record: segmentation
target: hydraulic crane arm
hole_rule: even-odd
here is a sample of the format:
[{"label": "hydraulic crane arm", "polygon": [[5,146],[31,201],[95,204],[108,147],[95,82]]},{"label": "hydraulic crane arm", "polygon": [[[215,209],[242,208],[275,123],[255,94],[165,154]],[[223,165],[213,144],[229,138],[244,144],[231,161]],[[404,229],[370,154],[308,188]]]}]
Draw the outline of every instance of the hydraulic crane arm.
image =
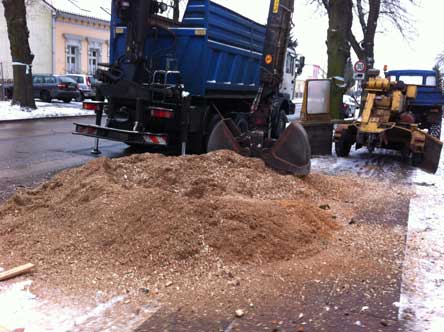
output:
[{"label": "hydraulic crane arm", "polygon": [[282,81],[283,73],[292,24],[292,15],[294,11],[294,0],[272,0],[270,6],[266,33],[264,49],[263,63],[261,67],[261,82],[265,88],[277,91]]},{"label": "hydraulic crane arm", "polygon": [[287,50],[289,42],[292,24],[292,17],[294,10],[294,0],[271,0],[270,5],[262,60],[260,78],[261,87],[252,106],[252,112],[255,113],[268,98],[273,95],[277,95],[283,79],[283,75]]}]

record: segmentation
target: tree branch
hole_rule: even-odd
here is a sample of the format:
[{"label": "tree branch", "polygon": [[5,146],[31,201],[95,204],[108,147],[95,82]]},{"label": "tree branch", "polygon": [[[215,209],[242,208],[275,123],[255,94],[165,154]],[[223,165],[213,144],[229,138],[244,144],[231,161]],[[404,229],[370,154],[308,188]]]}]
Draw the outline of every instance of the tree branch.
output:
[{"label": "tree branch", "polygon": [[363,35],[366,35],[367,25],[365,21],[365,15],[362,4],[362,0],[357,0],[356,6],[357,8],[358,16],[360,24],[362,29]]},{"label": "tree branch", "polygon": [[352,31],[349,35],[349,41],[355,53],[360,60],[364,59],[365,57],[365,53],[364,51],[357,40]]}]

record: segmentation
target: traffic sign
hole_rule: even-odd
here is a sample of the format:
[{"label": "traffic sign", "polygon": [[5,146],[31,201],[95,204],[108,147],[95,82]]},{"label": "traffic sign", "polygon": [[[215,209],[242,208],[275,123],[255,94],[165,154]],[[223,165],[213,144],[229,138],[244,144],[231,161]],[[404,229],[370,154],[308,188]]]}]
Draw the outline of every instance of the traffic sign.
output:
[{"label": "traffic sign", "polygon": [[357,81],[361,81],[365,80],[365,73],[354,73],[353,78],[355,78],[353,79]]},{"label": "traffic sign", "polygon": [[365,73],[367,70],[367,66],[365,62],[361,60],[360,60],[356,62],[354,66],[354,71],[357,73]]}]

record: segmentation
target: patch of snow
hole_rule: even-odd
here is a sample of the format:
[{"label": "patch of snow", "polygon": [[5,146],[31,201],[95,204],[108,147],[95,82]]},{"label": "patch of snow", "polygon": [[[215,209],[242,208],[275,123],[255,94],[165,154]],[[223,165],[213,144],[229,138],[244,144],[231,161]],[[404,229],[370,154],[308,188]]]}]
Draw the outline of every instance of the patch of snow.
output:
[{"label": "patch of snow", "polygon": [[396,151],[382,150],[378,150],[371,154],[365,149],[356,151],[352,151],[348,158],[340,158],[335,155],[329,156],[320,156],[312,158],[312,171],[324,173],[330,175],[341,175],[345,176],[348,174],[356,175],[367,178],[375,178],[382,182],[411,183],[411,174],[416,170],[406,164],[401,160],[401,156]]},{"label": "patch of snow", "polygon": [[13,120],[35,119],[48,118],[78,116],[87,116],[94,115],[94,111],[83,110],[81,104],[76,102],[69,103],[57,102],[48,103],[40,102],[36,102],[37,108],[36,110],[24,110],[17,106],[11,106],[10,101],[0,101],[0,121]]},{"label": "patch of snow", "polygon": [[444,320],[444,210],[444,160],[441,160],[440,168],[436,175],[427,174],[419,170],[415,172],[413,178],[417,195],[411,201],[410,206],[407,244],[403,272],[402,293],[400,303],[400,318],[405,321],[406,332],[443,332]]},{"label": "patch of snow", "polygon": [[43,301],[30,292],[29,289],[33,282],[29,280],[6,286],[0,286],[0,326],[10,330],[24,328],[26,332],[35,332],[56,331],[60,332],[81,331],[105,331],[116,330],[124,332],[128,331],[132,331],[158,310],[159,306],[155,303],[146,306],[141,309],[140,313],[126,312],[124,308],[117,306],[122,305],[127,296],[117,296],[106,302],[98,303],[92,308],[77,306],[71,304],[67,305],[54,304],[48,301]]}]

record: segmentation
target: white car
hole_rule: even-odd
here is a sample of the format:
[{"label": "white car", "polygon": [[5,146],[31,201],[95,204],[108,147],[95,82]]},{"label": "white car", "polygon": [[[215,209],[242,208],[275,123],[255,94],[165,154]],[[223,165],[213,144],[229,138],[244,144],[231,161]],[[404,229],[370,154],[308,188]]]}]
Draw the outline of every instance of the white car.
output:
[{"label": "white car", "polygon": [[97,81],[94,77],[90,75],[74,74],[68,74],[64,76],[66,76],[73,79],[74,80],[78,83],[78,88],[81,94],[79,101],[83,101],[85,99],[91,99],[95,98],[96,94],[95,90],[94,85]]},{"label": "white car", "polygon": [[357,111],[360,107],[360,98],[356,98],[352,96],[348,95],[343,95],[343,100],[342,111],[345,119],[346,118],[355,118],[357,115]]}]

